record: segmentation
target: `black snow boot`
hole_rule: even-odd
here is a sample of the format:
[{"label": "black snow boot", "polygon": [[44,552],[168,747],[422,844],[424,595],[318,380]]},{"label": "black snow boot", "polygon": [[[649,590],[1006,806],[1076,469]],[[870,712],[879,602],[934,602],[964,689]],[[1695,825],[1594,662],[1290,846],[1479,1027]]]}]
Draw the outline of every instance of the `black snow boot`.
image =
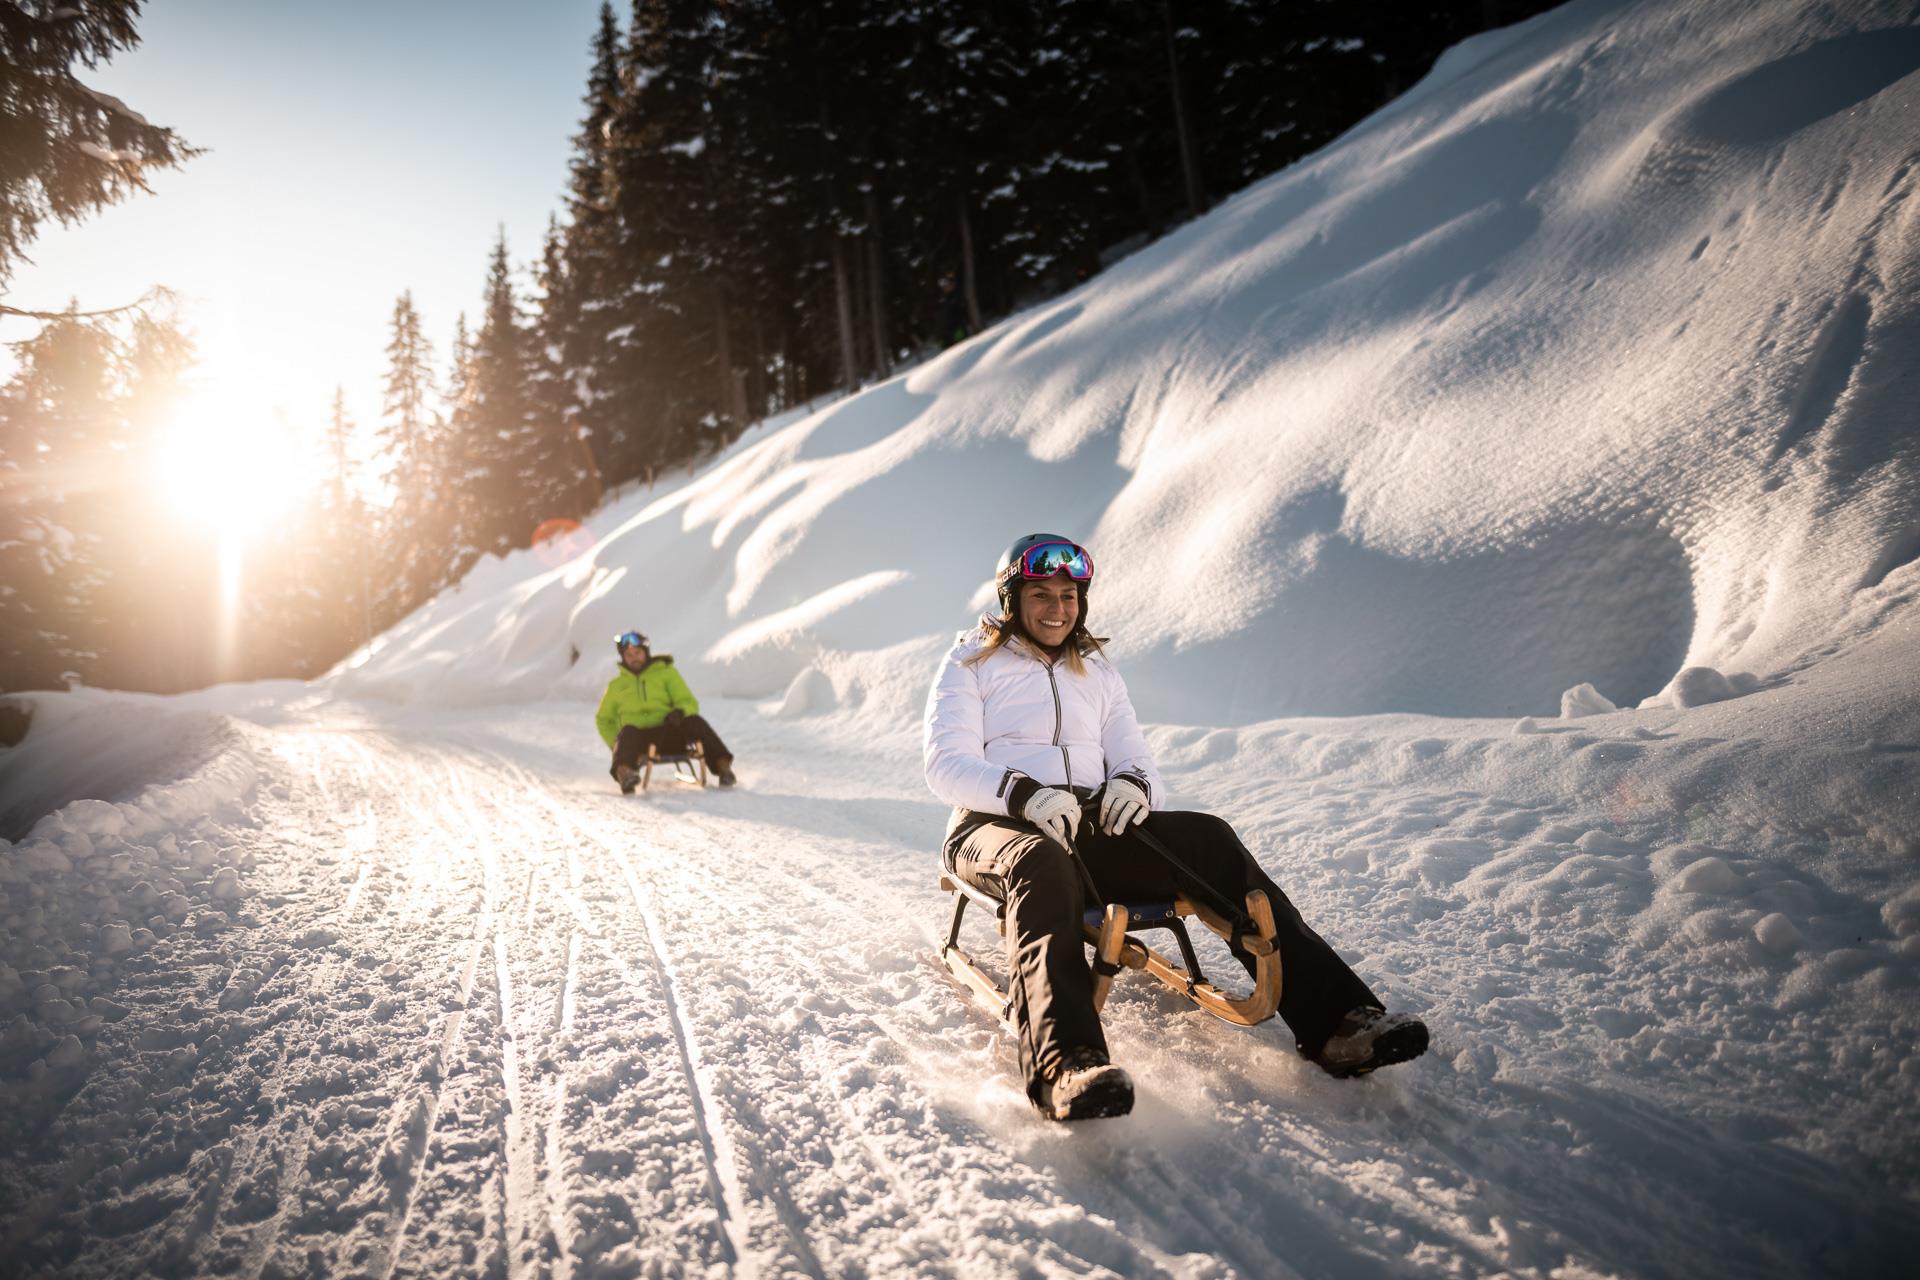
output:
[{"label": "black snow boot", "polygon": [[1051,1077],[1041,1083],[1034,1103],[1050,1120],[1067,1121],[1126,1115],[1131,1109],[1134,1098],[1133,1086],[1126,1072],[1108,1061],[1097,1049],[1083,1047],[1069,1050]]},{"label": "black snow boot", "polygon": [[640,775],[637,769],[624,765],[618,765],[615,769],[615,776],[623,795],[631,795],[635,790],[638,784]]},{"label": "black snow boot", "polygon": [[718,784],[722,787],[731,787],[735,785],[737,780],[732,768],[732,757],[725,757],[712,762],[714,774]]},{"label": "black snow boot", "polygon": [[1380,1067],[1411,1060],[1425,1053],[1429,1043],[1429,1033],[1423,1022],[1406,1013],[1389,1014],[1376,1007],[1363,1006],[1349,1012],[1317,1053],[1309,1056],[1324,1070],[1337,1077],[1348,1077],[1366,1074]]}]

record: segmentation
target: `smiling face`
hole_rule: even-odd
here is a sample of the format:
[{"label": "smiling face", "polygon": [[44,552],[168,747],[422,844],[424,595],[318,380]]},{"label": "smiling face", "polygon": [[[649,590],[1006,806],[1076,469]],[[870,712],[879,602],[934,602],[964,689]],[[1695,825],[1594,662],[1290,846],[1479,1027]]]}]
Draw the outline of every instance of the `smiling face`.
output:
[{"label": "smiling face", "polygon": [[1024,584],[1019,593],[1020,623],[1027,634],[1049,649],[1061,646],[1072,632],[1080,616],[1080,584],[1062,574],[1046,580]]}]

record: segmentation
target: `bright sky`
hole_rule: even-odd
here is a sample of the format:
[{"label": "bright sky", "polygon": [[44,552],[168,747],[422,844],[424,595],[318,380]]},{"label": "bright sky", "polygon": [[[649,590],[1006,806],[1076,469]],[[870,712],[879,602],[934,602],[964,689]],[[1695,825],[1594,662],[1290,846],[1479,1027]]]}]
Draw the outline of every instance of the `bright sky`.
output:
[{"label": "bright sky", "polygon": [[[549,214],[559,209],[588,71],[599,0],[334,0],[321,4],[268,0],[160,0],[142,7],[139,48],[82,77],[208,153],[152,180],[153,189],[69,229],[48,224],[6,294],[10,305],[51,311],[75,297],[84,310],[127,302],[157,283],[179,291],[211,399],[232,411],[318,433],[337,383],[363,432],[378,420],[390,314],[397,295],[411,288],[443,375],[455,315],[477,319],[488,251],[502,223],[516,265],[536,259]],[[26,337],[32,322],[0,321],[0,341]]]}]

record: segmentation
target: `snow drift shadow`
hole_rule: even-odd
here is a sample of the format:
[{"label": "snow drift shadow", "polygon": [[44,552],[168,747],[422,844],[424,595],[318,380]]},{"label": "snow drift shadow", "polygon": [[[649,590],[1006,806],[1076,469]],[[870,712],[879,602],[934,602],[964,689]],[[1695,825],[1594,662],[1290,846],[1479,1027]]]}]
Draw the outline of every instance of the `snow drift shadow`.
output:
[{"label": "snow drift shadow", "polygon": [[1244,723],[1278,714],[1357,715],[1399,711],[1454,716],[1553,714],[1563,690],[1588,680],[1618,704],[1629,705],[1662,689],[1687,654],[1695,623],[1691,569],[1683,549],[1670,533],[1657,528],[1582,524],[1553,528],[1494,550],[1438,559],[1409,558],[1365,545],[1340,530],[1326,505],[1318,504],[1329,526],[1294,542],[1294,555],[1261,618],[1236,635],[1178,650],[1166,645],[1127,665],[1135,701],[1145,718],[1178,722]]},{"label": "snow drift shadow", "polygon": [[1920,30],[1896,28],[1862,32],[1821,42],[1805,50],[1749,70],[1706,95],[1674,120],[1676,128],[1710,141],[1734,145],[1762,145],[1796,132],[1858,105],[1920,68]]}]

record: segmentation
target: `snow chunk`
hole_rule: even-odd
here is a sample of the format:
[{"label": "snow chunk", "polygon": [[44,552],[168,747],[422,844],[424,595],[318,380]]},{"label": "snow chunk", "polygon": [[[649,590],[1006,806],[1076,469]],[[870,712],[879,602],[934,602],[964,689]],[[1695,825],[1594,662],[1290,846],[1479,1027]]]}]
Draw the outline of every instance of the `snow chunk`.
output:
[{"label": "snow chunk", "polygon": [[1715,895],[1724,895],[1732,892],[1738,887],[1738,878],[1730,867],[1720,858],[1709,856],[1690,864],[1675,878],[1674,886],[1682,892]]},{"label": "snow chunk", "polygon": [[1614,703],[1598,692],[1592,683],[1584,682],[1562,692],[1560,716],[1563,720],[1614,712],[1619,709]]},{"label": "snow chunk", "polygon": [[1761,945],[1777,953],[1786,953],[1798,947],[1803,940],[1803,935],[1784,913],[1774,912],[1763,917],[1754,925],[1754,935]]},{"label": "snow chunk", "polygon": [[120,806],[98,799],[80,799],[69,804],[58,812],[55,823],[48,825],[55,830],[92,836],[119,836],[125,834],[128,824],[127,816]]},{"label": "snow chunk", "polygon": [[62,1038],[47,1055],[45,1061],[50,1069],[61,1072],[70,1072],[84,1064],[86,1055],[84,1048],[76,1036],[69,1034]]},{"label": "snow chunk", "polygon": [[790,719],[831,710],[838,704],[832,680],[815,666],[808,666],[798,673],[789,684],[782,699],[767,712],[771,718]]},{"label": "snow chunk", "polygon": [[1511,731],[1513,736],[1537,735],[1541,730],[1538,721],[1533,717],[1529,716],[1520,719],[1515,723]]},{"label": "snow chunk", "polygon": [[1623,855],[1643,852],[1640,845],[1600,829],[1593,829],[1579,836],[1574,842],[1576,848],[1587,853],[1607,855]]},{"label": "snow chunk", "polygon": [[1888,929],[1899,939],[1920,935],[1920,884],[1915,884],[1902,893],[1886,902],[1882,909],[1882,918]]},{"label": "snow chunk", "polygon": [[1641,705],[1668,706],[1685,709],[1733,699],[1753,691],[1758,685],[1758,679],[1749,673],[1737,673],[1728,677],[1713,667],[1691,666],[1681,669],[1662,692]]}]

